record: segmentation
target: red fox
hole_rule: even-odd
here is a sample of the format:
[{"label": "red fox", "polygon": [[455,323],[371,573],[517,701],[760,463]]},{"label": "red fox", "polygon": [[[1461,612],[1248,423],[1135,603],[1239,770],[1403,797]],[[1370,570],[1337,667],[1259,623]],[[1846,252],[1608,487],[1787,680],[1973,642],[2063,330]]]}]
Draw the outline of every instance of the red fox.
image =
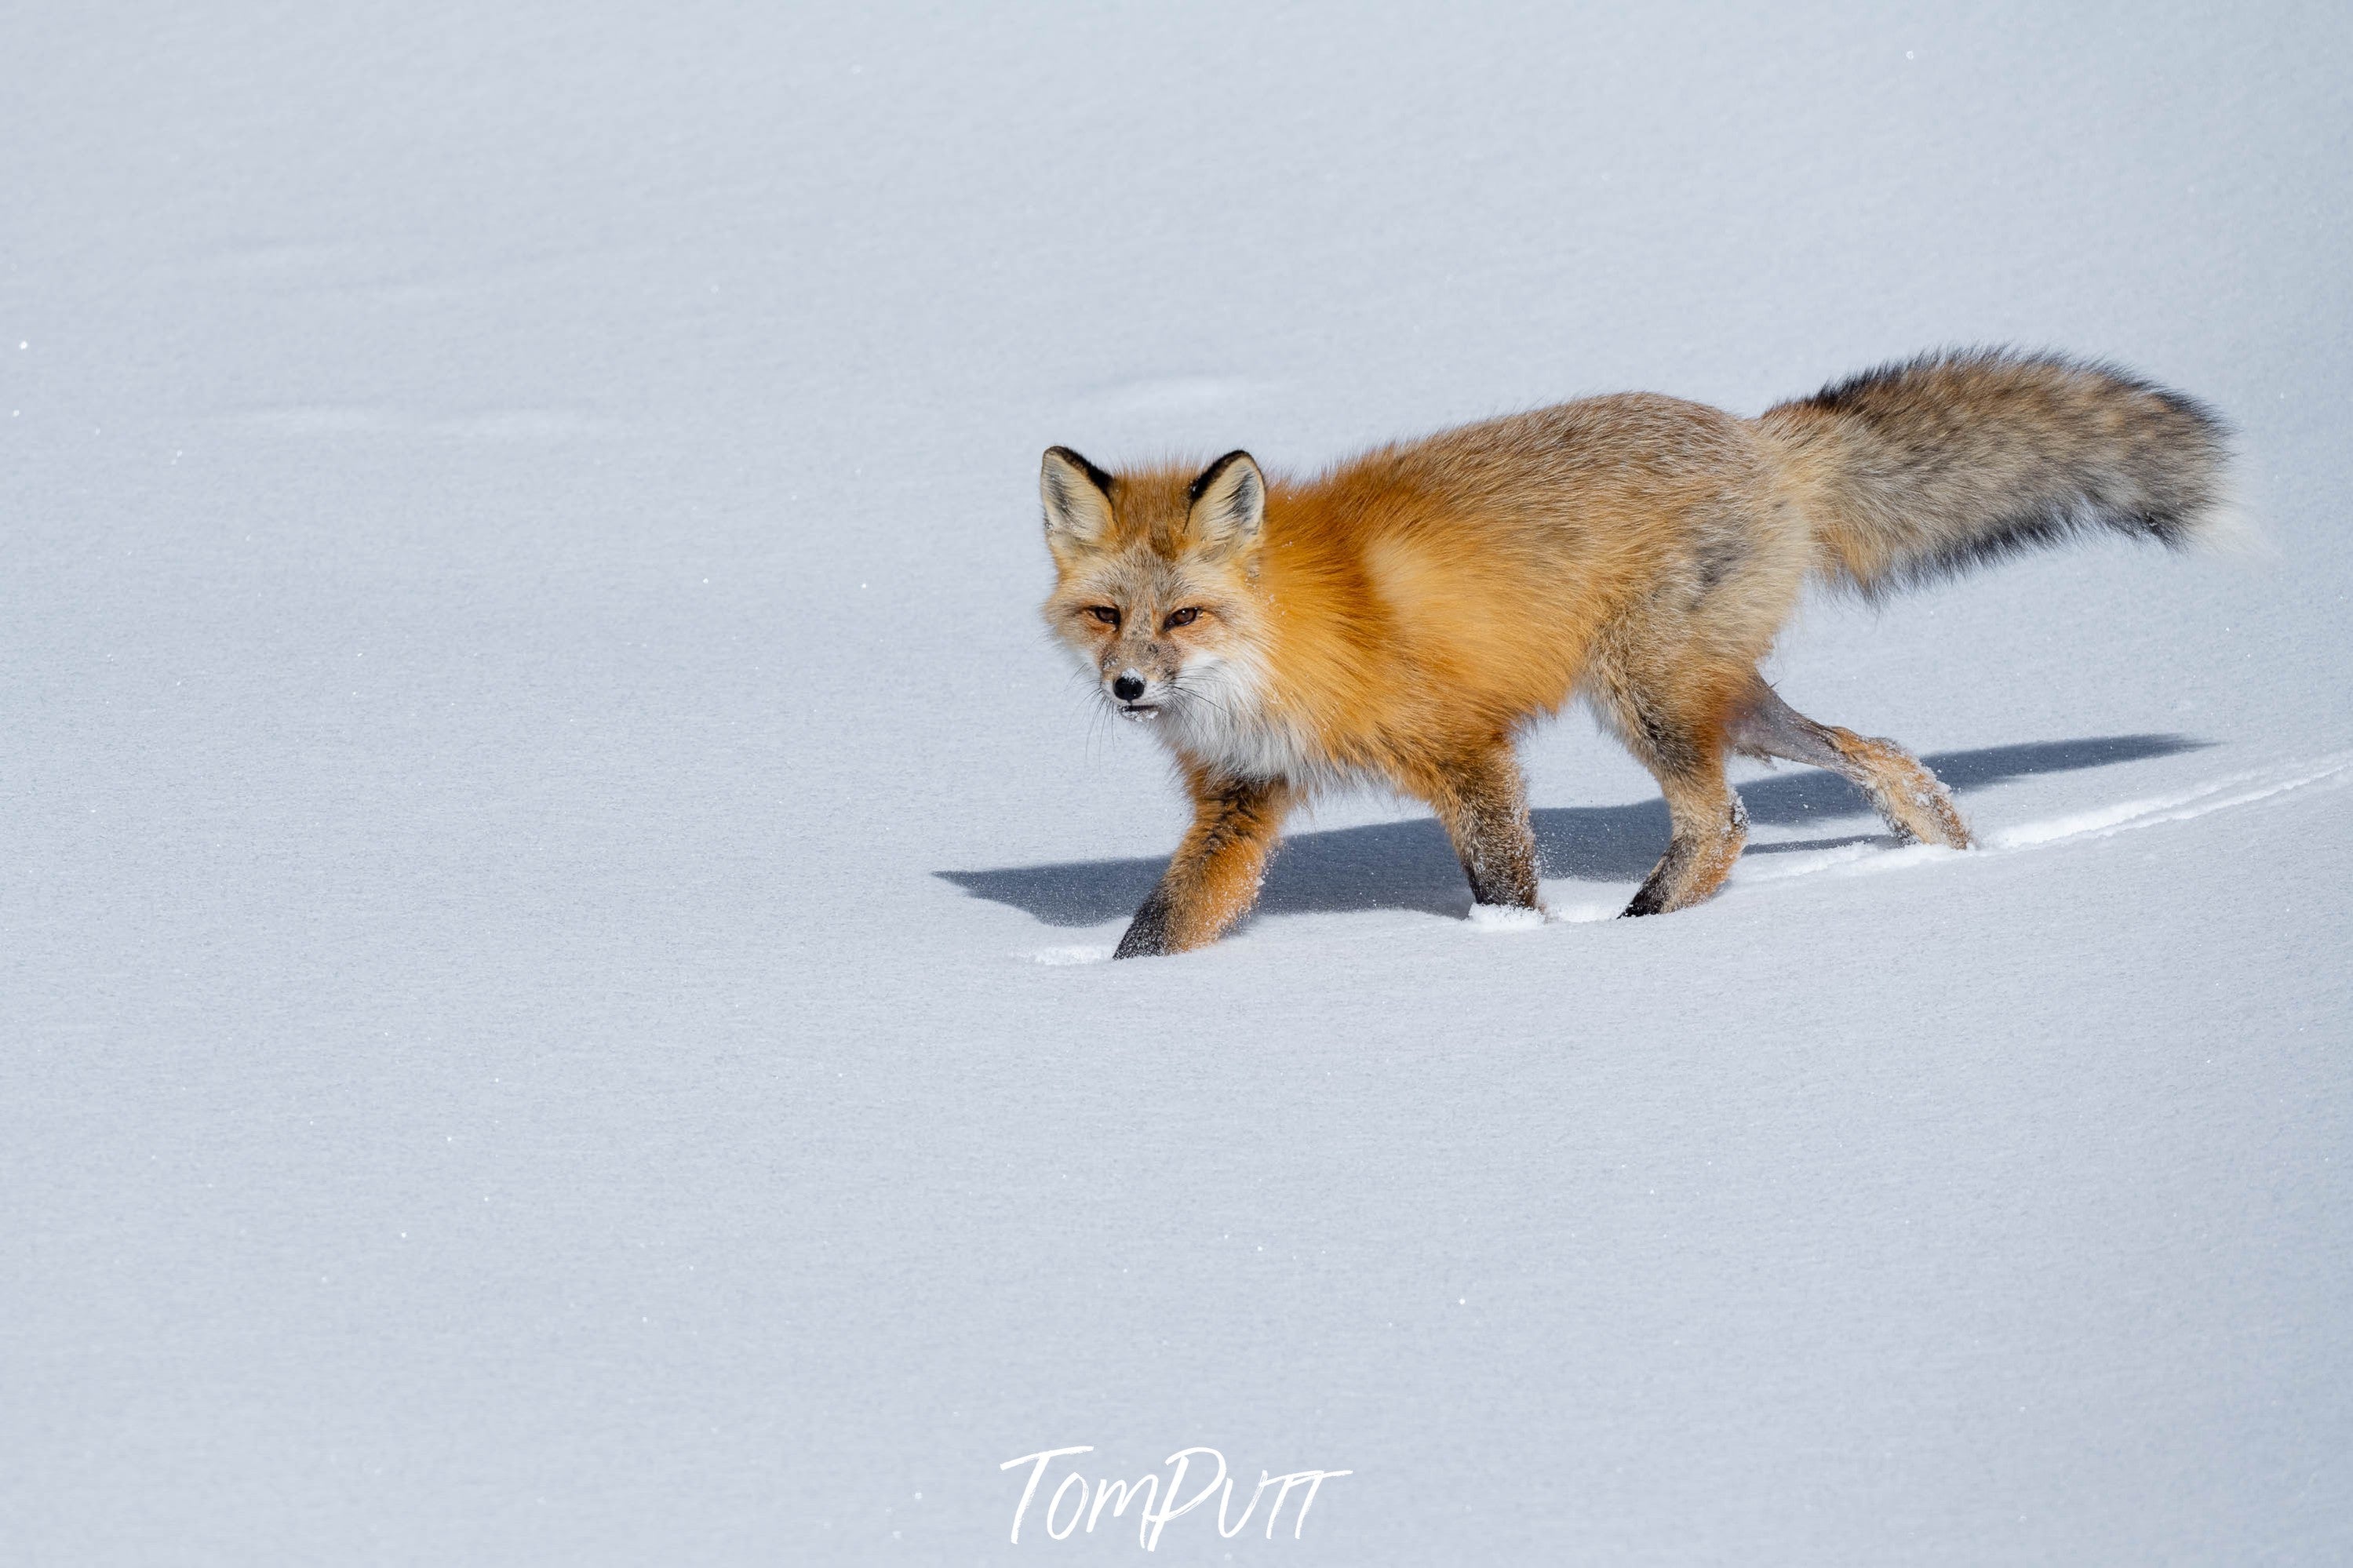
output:
[{"label": "red fox", "polygon": [[1376,450],[1305,481],[1271,478],[1242,450],[1199,469],[1157,467],[1111,474],[1061,446],[1044,453],[1040,479],[1046,538],[1058,574],[1044,616],[1123,716],[1155,725],[1179,763],[1196,811],[1193,825],[1115,950],[1118,958],[1181,952],[1212,942],[1250,910],[1288,808],[1320,787],[1377,780],[1429,804],[1451,837],[1478,904],[1537,909],[1539,871],[1514,738],[1579,695],[1659,781],[1671,815],[1670,844],[1623,913],[1659,914],[1702,901],[1723,885],[1746,841],[1746,815],[1724,772],[1727,752],[1820,765],[1853,782],[1900,837],[1967,848],[1972,838],[1945,786],[1902,746],[1811,721],[1787,706],[1757,669],[1810,578],[1872,596],[2100,528],[2181,547],[2223,520],[2227,429],[2199,402],[2113,369],[2051,355],[1984,351],[1930,355],[1873,371],[1748,419],[1658,395],[1606,395],[1489,421]]}]

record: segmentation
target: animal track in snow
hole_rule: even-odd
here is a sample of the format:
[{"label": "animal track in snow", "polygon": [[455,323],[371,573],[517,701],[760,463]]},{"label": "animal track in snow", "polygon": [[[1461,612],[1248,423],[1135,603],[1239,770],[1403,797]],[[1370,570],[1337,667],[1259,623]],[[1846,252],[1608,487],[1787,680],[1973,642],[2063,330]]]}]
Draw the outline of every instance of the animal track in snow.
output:
[{"label": "animal track in snow", "polygon": [[2307,788],[2337,787],[2353,779],[2353,752],[2341,752],[2317,759],[2228,776],[2183,791],[1993,829],[1981,835],[1979,849],[1961,852],[1938,846],[1907,845],[1890,849],[1868,842],[1808,853],[1795,853],[1765,860],[1743,859],[1733,877],[1734,887],[1831,871],[1873,873],[1961,858],[1972,854],[2000,854],[2101,837],[2194,818]]}]

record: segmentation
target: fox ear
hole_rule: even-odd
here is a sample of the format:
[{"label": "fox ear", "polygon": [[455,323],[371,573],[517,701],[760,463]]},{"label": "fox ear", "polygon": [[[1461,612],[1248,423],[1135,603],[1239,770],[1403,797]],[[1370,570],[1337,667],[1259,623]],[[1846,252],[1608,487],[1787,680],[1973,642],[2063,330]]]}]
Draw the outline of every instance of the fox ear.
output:
[{"label": "fox ear", "polygon": [[1190,484],[1189,529],[1205,548],[1217,552],[1248,550],[1256,544],[1263,520],[1266,486],[1262,473],[1248,452],[1236,449],[1215,461]]},{"label": "fox ear", "polygon": [[1113,478],[1072,449],[1058,446],[1046,449],[1041,463],[1039,484],[1048,544],[1057,555],[1094,547],[1109,537],[1113,519],[1110,495]]}]

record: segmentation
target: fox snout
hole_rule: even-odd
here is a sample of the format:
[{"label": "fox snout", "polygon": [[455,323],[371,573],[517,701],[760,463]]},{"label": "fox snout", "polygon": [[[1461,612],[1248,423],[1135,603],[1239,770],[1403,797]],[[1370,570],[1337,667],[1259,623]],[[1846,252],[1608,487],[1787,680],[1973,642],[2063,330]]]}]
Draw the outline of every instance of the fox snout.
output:
[{"label": "fox snout", "polygon": [[1187,650],[1169,642],[1146,637],[1121,635],[1107,639],[1093,654],[1101,689],[1124,710],[1157,707],[1181,684],[1187,663]]},{"label": "fox snout", "polygon": [[1156,717],[1175,672],[1158,672],[1141,662],[1118,661],[1108,666],[1104,671],[1105,689],[1123,715],[1134,721]]}]

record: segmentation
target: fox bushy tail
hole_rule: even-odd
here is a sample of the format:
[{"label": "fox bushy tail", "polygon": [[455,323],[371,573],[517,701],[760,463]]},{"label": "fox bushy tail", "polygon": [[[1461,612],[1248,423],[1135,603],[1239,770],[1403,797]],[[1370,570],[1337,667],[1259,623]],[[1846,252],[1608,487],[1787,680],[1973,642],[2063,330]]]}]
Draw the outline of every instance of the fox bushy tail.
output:
[{"label": "fox bushy tail", "polygon": [[1816,574],[1873,596],[2103,528],[2181,548],[2232,522],[2225,481],[2230,433],[2219,418],[2195,400],[2106,366],[2000,350],[1936,353],[1867,373],[1767,411],[1759,421],[1775,439],[1814,535]]}]

